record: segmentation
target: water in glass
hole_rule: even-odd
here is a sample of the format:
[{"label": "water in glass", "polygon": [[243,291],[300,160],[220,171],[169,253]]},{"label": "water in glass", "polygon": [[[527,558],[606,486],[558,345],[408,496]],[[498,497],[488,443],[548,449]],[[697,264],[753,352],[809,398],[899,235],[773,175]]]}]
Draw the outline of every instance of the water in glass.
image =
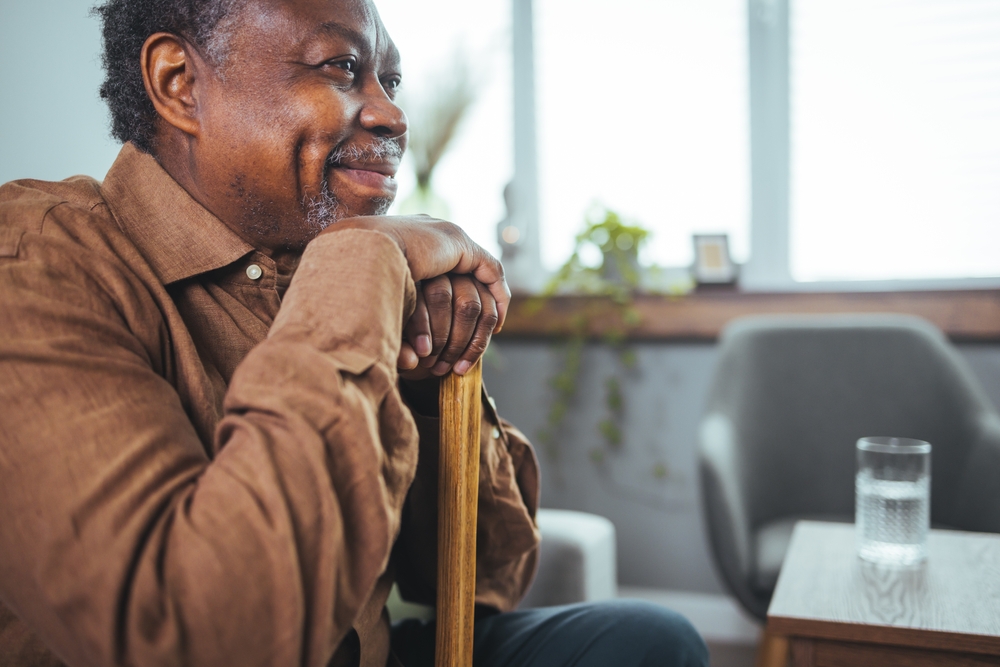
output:
[{"label": "water in glass", "polygon": [[859,555],[868,561],[908,564],[920,562],[925,558],[925,545],[929,519],[929,476],[913,481],[896,481],[875,479],[870,473],[858,472],[856,480],[857,505],[857,527],[859,539]]}]

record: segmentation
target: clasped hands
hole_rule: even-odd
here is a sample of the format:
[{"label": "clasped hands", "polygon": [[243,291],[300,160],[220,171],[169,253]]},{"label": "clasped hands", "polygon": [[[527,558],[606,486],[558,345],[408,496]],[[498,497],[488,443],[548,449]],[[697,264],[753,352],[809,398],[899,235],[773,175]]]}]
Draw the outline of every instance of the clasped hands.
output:
[{"label": "clasped hands", "polygon": [[500,262],[468,237],[459,226],[423,215],[417,216],[370,216],[344,219],[329,228],[325,234],[347,229],[365,229],[382,232],[395,241],[406,259],[413,279],[417,285],[417,302],[415,310],[404,328],[404,338],[396,365],[403,380],[416,381],[443,376],[450,371],[463,375],[483,355],[494,332],[502,328],[511,296]]}]

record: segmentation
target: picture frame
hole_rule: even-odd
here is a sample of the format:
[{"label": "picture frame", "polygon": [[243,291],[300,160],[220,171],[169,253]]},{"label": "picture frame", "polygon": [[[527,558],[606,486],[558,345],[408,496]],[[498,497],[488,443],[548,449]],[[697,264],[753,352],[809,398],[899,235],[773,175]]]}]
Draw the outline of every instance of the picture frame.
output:
[{"label": "picture frame", "polygon": [[727,234],[696,234],[692,236],[694,248],[695,260],[692,269],[693,276],[697,284],[734,284],[737,279],[737,267],[733,262],[730,256]]}]

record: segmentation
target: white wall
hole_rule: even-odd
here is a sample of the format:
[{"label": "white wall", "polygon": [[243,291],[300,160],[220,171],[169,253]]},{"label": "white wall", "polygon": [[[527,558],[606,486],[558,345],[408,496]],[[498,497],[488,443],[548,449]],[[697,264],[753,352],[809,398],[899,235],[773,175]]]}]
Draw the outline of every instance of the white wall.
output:
[{"label": "white wall", "polygon": [[98,19],[88,16],[89,7],[97,0],[0,0],[0,183],[25,177],[55,180],[82,173],[102,179],[118,152],[119,146],[109,135],[106,106],[97,94],[103,77],[100,62],[100,37]]}]

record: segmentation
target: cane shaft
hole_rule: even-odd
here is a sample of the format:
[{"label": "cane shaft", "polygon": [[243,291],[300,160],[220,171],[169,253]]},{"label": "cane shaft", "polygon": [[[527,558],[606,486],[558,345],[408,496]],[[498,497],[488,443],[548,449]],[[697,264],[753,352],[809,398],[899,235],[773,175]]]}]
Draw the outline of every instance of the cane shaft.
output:
[{"label": "cane shaft", "polygon": [[481,363],[477,362],[463,377],[451,373],[442,380],[440,394],[440,430],[438,504],[437,634],[436,667],[471,667],[472,663],[476,554],[476,529],[478,498],[481,413]]}]

